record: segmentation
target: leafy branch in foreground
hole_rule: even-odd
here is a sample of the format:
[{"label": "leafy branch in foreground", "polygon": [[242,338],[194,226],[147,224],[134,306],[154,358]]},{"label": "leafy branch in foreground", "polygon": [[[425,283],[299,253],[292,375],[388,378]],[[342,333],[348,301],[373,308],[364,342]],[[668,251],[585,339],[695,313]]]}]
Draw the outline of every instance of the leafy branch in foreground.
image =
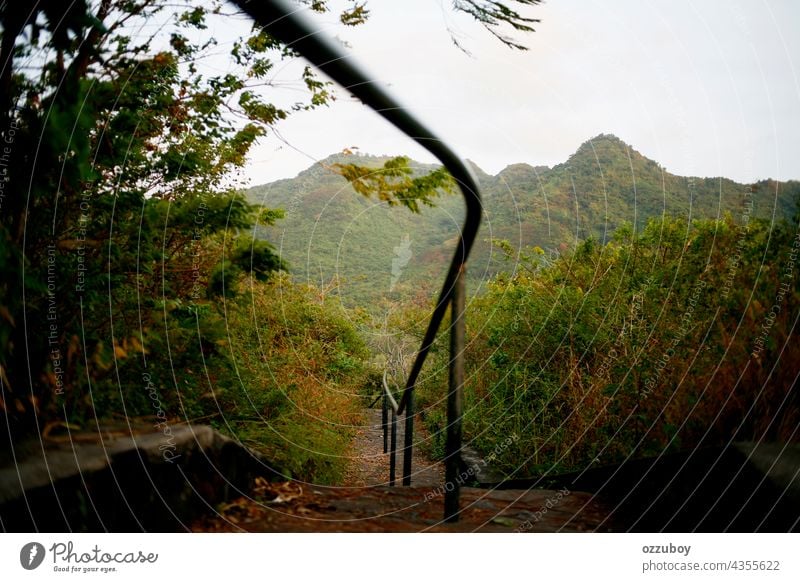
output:
[{"label": "leafy branch in foreground", "polygon": [[[454,9],[469,14],[479,22],[494,36],[509,48],[520,50],[527,50],[527,47],[516,42],[510,38],[499,33],[493,29],[500,25],[510,25],[513,29],[523,32],[535,32],[531,25],[540,22],[540,20],[523,16],[502,2],[494,0],[454,0],[453,5]],[[541,0],[515,0],[519,4],[531,6],[539,4]]]},{"label": "leafy branch in foreground", "polygon": [[420,212],[420,203],[430,207],[435,206],[432,199],[439,195],[440,191],[451,193],[456,183],[445,168],[439,168],[421,176],[415,176],[408,157],[400,156],[389,160],[380,168],[367,167],[356,164],[333,164],[330,169],[344,177],[358,193],[368,197],[375,195],[381,200],[386,202],[391,206],[403,205],[416,214]]}]

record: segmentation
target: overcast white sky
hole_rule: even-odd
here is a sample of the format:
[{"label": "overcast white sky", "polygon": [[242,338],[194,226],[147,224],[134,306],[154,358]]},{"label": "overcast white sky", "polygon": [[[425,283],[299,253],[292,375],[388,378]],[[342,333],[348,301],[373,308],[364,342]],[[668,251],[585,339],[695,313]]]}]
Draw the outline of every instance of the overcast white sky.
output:
[{"label": "overcast white sky", "polygon": [[[372,17],[367,25],[350,30],[337,25],[334,16],[312,18],[319,28],[348,41],[353,57],[387,85],[396,96],[462,154],[492,174],[515,162],[551,165],[562,162],[585,140],[600,133],[613,133],[675,174],[702,176],[725,176],[744,182],[763,178],[800,179],[800,1],[732,1],[552,0],[523,12],[542,20],[535,33],[514,35],[531,49],[523,53],[505,48],[469,17],[452,13],[449,0],[371,0]],[[405,154],[427,162],[431,158],[371,111],[339,91],[340,100],[324,110],[295,115],[278,127],[290,147],[272,135],[256,148],[246,172],[253,185],[294,175],[314,161],[355,145],[364,153]],[[447,28],[454,29],[473,56],[460,52],[452,43]]]}]

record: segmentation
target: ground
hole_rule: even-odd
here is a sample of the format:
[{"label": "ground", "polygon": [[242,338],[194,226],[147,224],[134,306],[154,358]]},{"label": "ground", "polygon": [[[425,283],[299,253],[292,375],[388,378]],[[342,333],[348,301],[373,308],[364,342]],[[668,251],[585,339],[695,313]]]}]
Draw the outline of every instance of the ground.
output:
[{"label": "ground", "polygon": [[[402,451],[397,456],[397,487],[388,487],[389,469],[388,453],[384,455],[380,410],[369,409],[364,413],[365,425],[355,434],[353,459],[346,473],[344,485],[337,487],[326,487],[296,482],[273,483],[258,479],[251,495],[221,506],[217,514],[197,521],[192,528],[196,531],[232,532],[237,531],[265,532],[547,532],[610,531],[614,526],[607,522],[608,511],[589,494],[564,490],[497,490],[462,488],[459,520],[454,523],[443,523],[444,468],[442,464],[426,457],[419,446],[414,449],[412,487],[401,487]],[[403,447],[402,421],[398,425],[398,444]],[[417,422],[417,436],[423,440],[427,436]]]},{"label": "ground", "polygon": [[[383,454],[383,439],[380,409],[365,409],[364,414],[364,426],[358,429],[354,442],[354,454],[346,473],[344,485],[355,487],[389,485],[389,453]],[[413,448],[412,463],[412,485],[435,487],[444,483],[444,463],[431,460],[422,450],[419,445]],[[396,476],[399,486],[402,476],[404,424],[401,419],[397,424],[397,458]],[[415,422],[416,440],[423,440],[429,437],[421,423]]]}]

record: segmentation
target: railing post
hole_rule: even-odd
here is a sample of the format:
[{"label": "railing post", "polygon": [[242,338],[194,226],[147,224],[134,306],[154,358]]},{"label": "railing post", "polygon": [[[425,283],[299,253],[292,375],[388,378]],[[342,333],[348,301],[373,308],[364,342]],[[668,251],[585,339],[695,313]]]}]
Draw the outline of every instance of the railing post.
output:
[{"label": "railing post", "polygon": [[395,486],[396,462],[397,413],[392,406],[391,413],[391,431],[390,454],[390,479],[389,486]]},{"label": "railing post", "polygon": [[451,304],[451,353],[449,377],[449,388],[447,406],[447,427],[445,449],[446,460],[445,471],[445,485],[444,518],[446,522],[455,522],[459,520],[460,474],[460,454],[462,443],[462,424],[464,367],[465,325],[464,311],[465,307],[465,267],[462,263],[455,279]]},{"label": "railing post", "polygon": [[403,471],[402,486],[410,486],[411,482],[412,457],[413,449],[414,402],[414,390],[413,386],[408,393],[405,411],[404,446]]},{"label": "railing post", "polygon": [[383,442],[383,452],[385,455],[388,451],[388,397],[384,391],[382,402],[382,420]]}]

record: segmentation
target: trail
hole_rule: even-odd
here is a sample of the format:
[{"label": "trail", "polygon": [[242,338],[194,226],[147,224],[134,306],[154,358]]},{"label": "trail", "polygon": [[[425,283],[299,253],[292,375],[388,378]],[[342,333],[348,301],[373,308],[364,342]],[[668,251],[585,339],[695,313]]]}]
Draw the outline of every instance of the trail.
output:
[{"label": "trail", "polygon": [[[383,453],[383,434],[381,424],[381,411],[378,407],[364,410],[365,425],[357,430],[353,447],[353,458],[346,472],[343,486],[354,487],[369,487],[389,484],[389,453]],[[430,437],[418,419],[414,424],[414,445],[412,457],[412,473],[411,480],[413,486],[437,487],[444,482],[444,467],[442,463],[432,460],[424,453],[420,443]],[[397,448],[396,475],[397,485],[401,485],[402,473],[404,430],[404,423],[401,417],[397,424]]]},{"label": "trail", "polygon": [[402,464],[403,422],[398,422],[396,487],[389,487],[389,453],[384,453],[380,409],[366,409],[364,413],[364,426],[358,430],[353,441],[352,458],[342,485],[337,487],[322,486],[292,481],[275,483],[259,479],[250,494],[218,508],[216,513],[192,523],[192,531],[217,532],[497,532],[551,532],[612,531],[616,527],[608,520],[609,510],[587,493],[549,490],[498,490],[462,488],[459,521],[447,524],[443,520],[444,467],[442,463],[433,461],[424,454],[419,444],[428,437],[420,421],[415,424],[411,487],[401,487]]}]

